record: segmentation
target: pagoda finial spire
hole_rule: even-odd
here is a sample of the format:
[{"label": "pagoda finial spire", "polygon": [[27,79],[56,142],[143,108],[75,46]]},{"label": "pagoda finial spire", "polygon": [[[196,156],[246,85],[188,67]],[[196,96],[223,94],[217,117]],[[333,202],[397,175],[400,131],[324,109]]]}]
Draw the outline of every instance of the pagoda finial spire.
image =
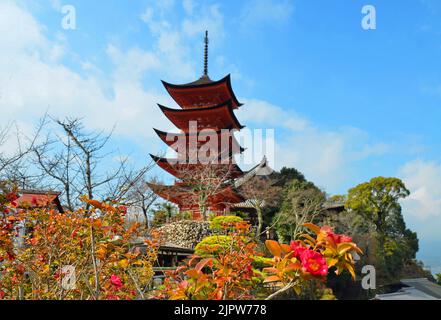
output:
[{"label": "pagoda finial spire", "polygon": [[209,45],[208,31],[206,31],[205,34],[205,38],[204,43],[205,43],[204,60],[204,76],[208,76],[208,43]]}]

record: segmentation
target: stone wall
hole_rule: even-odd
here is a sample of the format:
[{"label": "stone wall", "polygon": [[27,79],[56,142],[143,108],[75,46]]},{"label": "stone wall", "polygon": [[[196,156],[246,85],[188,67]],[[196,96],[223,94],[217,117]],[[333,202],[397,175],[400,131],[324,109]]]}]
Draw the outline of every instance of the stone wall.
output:
[{"label": "stone wall", "polygon": [[161,236],[161,244],[165,246],[175,246],[183,248],[193,249],[203,238],[212,234],[212,232],[209,227],[210,226],[209,222],[203,221],[196,221],[185,220],[167,224],[159,228],[158,230]]}]

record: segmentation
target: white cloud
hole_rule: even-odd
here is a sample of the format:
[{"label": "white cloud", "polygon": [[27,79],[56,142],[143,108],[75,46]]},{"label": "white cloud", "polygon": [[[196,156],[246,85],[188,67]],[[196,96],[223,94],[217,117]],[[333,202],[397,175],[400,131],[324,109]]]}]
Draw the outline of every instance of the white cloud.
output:
[{"label": "white cloud", "polygon": [[[0,106],[2,112],[2,121],[8,122],[19,118],[23,126],[32,128],[36,120],[47,112],[55,117],[63,118],[67,116],[83,118],[88,129],[99,129],[110,130],[116,125],[114,134],[145,143],[145,138],[154,136],[153,126],[168,131],[172,126],[160,111],[156,103],[174,106],[174,103],[164,90],[157,93],[154,86],[148,88],[143,80],[154,72],[167,80],[171,79],[177,83],[195,80],[199,74],[193,64],[195,62],[192,36],[202,27],[199,20],[203,15],[204,10],[208,10],[205,16],[213,27],[213,33],[219,35],[223,34],[223,18],[217,6],[205,7],[201,5],[194,6],[181,21],[172,21],[170,12],[174,5],[174,1],[155,3],[153,8],[147,8],[141,18],[148,26],[154,40],[148,51],[135,47],[123,49],[109,42],[105,53],[113,64],[112,70],[106,70],[106,74],[90,61],[86,60],[82,61],[75,53],[69,53],[69,58],[74,57],[81,67],[79,71],[66,66],[61,63],[68,41],[60,34],[54,34],[54,40],[49,40],[45,26],[41,24],[23,7],[14,1],[0,2],[0,42],[2,46],[0,53]],[[158,85],[159,79],[151,79]],[[202,39],[197,39],[202,48]],[[57,0],[52,3],[57,8]],[[179,27],[186,25],[185,31]]]},{"label": "white cloud", "polygon": [[120,82],[139,82],[144,74],[149,71],[161,68],[161,62],[158,57],[158,56],[151,52],[147,52],[137,48],[130,48],[127,52],[123,52],[118,48],[113,45],[109,44],[106,51],[109,56],[116,67],[116,69],[113,75],[114,80]]},{"label": "white cloud", "polygon": [[[202,63],[202,31],[207,23],[211,36],[221,38],[223,34],[223,17],[217,5],[208,6],[185,1],[186,15],[178,20],[173,20],[174,1],[153,2],[140,17],[147,25],[153,38],[153,42],[147,51],[133,46],[123,50],[110,42],[105,52],[113,64],[112,68],[105,73],[89,60],[83,60],[73,52],[64,57],[68,43],[63,34],[53,34],[50,41],[49,33],[45,26],[39,23],[24,7],[13,1],[1,1],[0,6],[0,40],[2,47],[0,54],[0,106],[2,112],[2,119],[5,123],[19,119],[23,130],[34,127],[35,121],[47,112],[56,118],[75,117],[83,118],[88,130],[99,129],[110,130],[116,125],[114,133],[135,142],[146,143],[146,138],[153,138],[151,144],[163,146],[155,136],[152,126],[164,130],[169,130],[173,127],[160,111],[156,103],[174,106],[174,103],[164,90],[157,92],[154,86],[147,87],[144,80],[152,74],[159,74],[166,80],[181,82],[196,80],[198,73],[195,68],[194,49],[193,43],[197,40],[201,48],[200,54]],[[78,70],[63,65],[60,58],[73,58],[82,69]],[[51,2],[54,9],[59,9],[61,3],[55,0]],[[159,86],[159,79],[148,78],[153,81]],[[192,39],[200,32],[201,39]]]},{"label": "white cloud", "polygon": [[40,48],[48,44],[42,33],[44,28],[36,22],[30,13],[21,9],[11,1],[0,2],[0,24],[1,46],[1,51],[4,53],[9,53],[21,50],[29,50],[38,47]]},{"label": "white cloud", "polygon": [[[190,11],[189,3],[186,4],[187,7],[186,12],[182,20],[173,20],[171,10],[174,4],[169,4],[165,6],[154,3],[147,7],[141,17],[148,27],[155,40],[153,47],[155,53],[161,61],[162,73],[170,77],[173,77],[173,81],[193,81],[200,73],[195,71],[197,67],[202,68],[203,41],[203,37],[205,30],[209,30],[211,39],[215,39],[216,44],[223,37],[224,33],[223,15],[217,5],[206,6],[193,4]],[[194,58],[196,46],[189,46],[197,40],[200,55],[201,59],[195,60]],[[195,62],[202,63],[195,68]]]},{"label": "white cloud", "polygon": [[356,167],[359,162],[370,157],[380,156],[390,152],[390,146],[384,143],[373,142],[368,133],[354,127],[342,127],[331,130],[324,130],[317,127],[305,118],[298,115],[290,108],[288,113],[285,108],[261,100],[240,98],[245,105],[236,113],[241,122],[251,125],[255,128],[275,129],[276,133],[281,130],[276,138],[275,145],[275,163],[271,164],[276,170],[284,166],[296,168],[305,174],[308,179],[330,192],[345,192],[340,188],[354,178],[357,169]]},{"label": "white cloud", "polygon": [[353,180],[356,173],[356,167],[358,162],[376,154],[371,152],[366,152],[367,149],[376,149],[366,136],[364,132],[354,128],[340,128],[334,131],[328,131],[310,127],[303,131],[293,132],[287,136],[284,140],[277,143],[276,158],[276,168],[283,166],[294,167],[304,173],[307,178],[326,190],[331,193],[346,191],[341,189],[342,186],[347,186],[348,181]]},{"label": "white cloud", "polygon": [[[20,119],[22,127],[32,127],[36,120],[48,112],[55,117],[63,118],[67,116],[83,117],[88,129],[98,129],[111,130],[116,123],[115,134],[137,139],[153,137],[154,133],[151,128],[155,126],[170,127],[169,123],[156,106],[156,102],[166,103],[171,101],[165,94],[142,89],[141,78],[144,73],[161,67],[163,63],[154,52],[146,52],[136,48],[129,49],[125,52],[109,44],[107,52],[114,64],[114,71],[111,80],[103,81],[97,68],[89,62],[82,63],[84,70],[93,70],[84,76],[60,63],[58,59],[62,54],[61,48],[64,44],[62,40],[49,41],[44,32],[45,28],[36,21],[26,10],[11,2],[0,3],[0,30],[5,32],[0,32],[0,43],[6,43],[7,50],[0,50],[0,108],[2,112],[2,121],[8,122]],[[103,87],[109,87],[113,93],[110,98],[104,91]],[[55,59],[53,48],[57,48],[57,54]]]},{"label": "white cloud", "polygon": [[409,197],[402,201],[403,206],[407,214],[414,216],[416,218],[424,220],[431,218],[441,218],[441,163],[432,162],[420,160],[414,160],[404,165],[400,170],[400,175],[411,193]]},{"label": "white cloud", "polygon": [[207,30],[209,30],[210,36],[213,40],[214,38],[217,42],[224,37],[224,23],[223,16],[221,12],[218,4],[214,4],[209,6],[200,8],[197,12],[194,9],[191,14],[183,21],[182,26],[183,31],[186,35],[191,37],[197,35],[201,35]]},{"label": "white cloud", "polygon": [[248,99],[242,98],[241,102],[245,104],[247,108],[240,108],[237,114],[243,122],[251,122],[260,124],[264,124],[268,127],[272,126],[275,127],[283,127],[295,131],[305,130],[309,125],[307,120],[296,115],[291,109],[289,113],[281,108],[265,101],[254,99]]}]

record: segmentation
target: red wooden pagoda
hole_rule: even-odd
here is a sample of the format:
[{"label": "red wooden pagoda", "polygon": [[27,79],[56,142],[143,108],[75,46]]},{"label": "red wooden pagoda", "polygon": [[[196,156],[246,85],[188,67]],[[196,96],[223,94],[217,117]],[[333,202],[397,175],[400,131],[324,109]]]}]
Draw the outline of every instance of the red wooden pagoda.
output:
[{"label": "red wooden pagoda", "polygon": [[[160,105],[160,109],[175,126],[180,129],[181,133],[168,133],[155,129],[156,133],[166,144],[177,152],[177,159],[168,159],[152,156],[153,160],[163,169],[178,179],[170,186],[150,184],[150,186],[155,193],[166,200],[176,204],[181,211],[191,211],[195,219],[201,217],[201,210],[205,214],[209,212],[219,214],[224,212],[234,205],[245,200],[234,188],[234,181],[244,175],[242,171],[234,162],[234,155],[243,151],[233,134],[233,130],[239,130],[243,128],[234,114],[234,110],[242,106],[233,92],[229,75],[218,81],[211,80],[208,75],[208,31],[205,38],[205,48],[204,71],[202,77],[198,80],[189,84],[178,85],[162,82],[165,88],[181,109],[173,109]],[[198,156],[208,143],[213,143],[213,139],[217,141],[215,152],[208,162],[203,162]],[[198,184],[204,184],[203,179],[207,179],[207,184],[216,181],[212,187]],[[205,202],[202,206],[201,199]]]}]

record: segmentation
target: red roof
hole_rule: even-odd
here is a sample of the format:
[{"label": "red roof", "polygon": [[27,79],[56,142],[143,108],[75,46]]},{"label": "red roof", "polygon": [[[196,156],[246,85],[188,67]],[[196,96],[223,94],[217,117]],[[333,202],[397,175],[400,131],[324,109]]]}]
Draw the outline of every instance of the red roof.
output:
[{"label": "red roof", "polygon": [[[191,149],[199,150],[204,145],[208,143],[211,144],[217,143],[218,149],[217,151],[220,156],[227,153],[231,155],[242,153],[245,149],[241,147],[231,131],[229,130],[223,130],[215,132],[212,131],[208,132],[204,130],[201,131],[196,134],[174,133],[170,133],[154,129],[162,141],[178,153],[178,159],[188,159],[188,153],[191,153]],[[196,143],[196,147],[192,145]]]},{"label": "red roof", "polygon": [[197,130],[210,129],[217,131],[224,129],[234,129],[239,130],[244,127],[239,122],[235,115],[230,101],[227,102],[218,105],[201,109],[172,109],[158,104],[162,111],[175,126],[186,133],[190,130],[189,126],[191,121],[197,121]]},{"label": "red roof", "polygon": [[25,190],[21,190],[23,191],[19,191],[20,197],[16,201],[19,208],[42,208],[55,206],[61,213],[63,211],[58,197],[61,193],[49,191]]},{"label": "red roof", "polygon": [[179,163],[178,159],[170,159],[162,158],[151,155],[152,159],[163,169],[172,175],[179,179],[183,179],[188,178],[188,176],[192,171],[196,176],[198,171],[199,172],[203,173],[207,166],[210,166],[218,175],[223,177],[225,180],[239,178],[244,174],[237,164],[232,163],[230,158],[228,163],[211,164],[193,163],[195,164],[187,163]]},{"label": "red roof", "polygon": [[163,84],[168,92],[180,107],[184,109],[195,108],[218,105],[227,101],[232,101],[232,106],[235,110],[242,105],[237,99],[232,89],[230,75],[227,75],[226,77],[218,81],[212,81],[209,79],[203,81],[199,80],[192,83],[181,85],[175,85],[162,81]]}]

